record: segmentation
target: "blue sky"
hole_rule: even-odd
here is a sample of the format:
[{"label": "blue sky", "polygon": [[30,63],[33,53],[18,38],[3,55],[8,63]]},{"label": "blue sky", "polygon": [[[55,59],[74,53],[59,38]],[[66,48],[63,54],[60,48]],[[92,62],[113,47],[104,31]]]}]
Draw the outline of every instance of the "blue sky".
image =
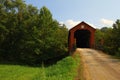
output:
[{"label": "blue sky", "polygon": [[31,4],[35,6],[39,9],[43,6],[45,6],[50,10],[52,14],[54,19],[55,19],[61,23],[67,24],[65,25],[69,28],[73,27],[77,24],[82,21],[84,21],[90,24],[91,25],[92,25],[96,28],[100,28],[106,26],[110,27],[116,20],[116,19],[120,19],[120,0],[25,0],[27,4]]}]

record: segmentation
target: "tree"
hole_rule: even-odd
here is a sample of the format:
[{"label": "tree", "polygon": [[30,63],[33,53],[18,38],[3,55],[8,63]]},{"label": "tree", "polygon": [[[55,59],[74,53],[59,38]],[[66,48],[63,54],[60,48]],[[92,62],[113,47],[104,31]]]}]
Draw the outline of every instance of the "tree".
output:
[{"label": "tree", "polygon": [[5,0],[4,5],[0,5],[0,18],[3,20],[0,20],[0,59],[7,59],[7,61],[11,61],[20,62],[28,64],[38,64],[41,62],[46,61],[50,59],[53,59],[60,56],[64,55],[67,50],[67,37],[68,31],[65,25],[61,26],[60,26],[58,22],[52,18],[52,15],[48,8],[47,8],[44,6],[39,10],[35,7],[31,5],[26,5],[24,1],[22,0]]},{"label": "tree", "polygon": [[120,57],[120,42],[119,44],[120,40],[120,20],[118,19],[113,25],[113,33],[111,34],[113,34],[112,38],[114,42],[113,41],[114,50],[117,54],[118,52]]},{"label": "tree", "polygon": [[100,30],[99,31],[98,33],[97,31],[97,39],[102,37],[99,35],[103,34],[104,44],[103,46],[103,50],[107,52],[112,55],[116,55],[120,56],[120,42],[119,44],[120,40],[120,35],[119,37],[120,31],[120,20],[118,20],[113,24],[113,28],[110,28],[104,27]]}]

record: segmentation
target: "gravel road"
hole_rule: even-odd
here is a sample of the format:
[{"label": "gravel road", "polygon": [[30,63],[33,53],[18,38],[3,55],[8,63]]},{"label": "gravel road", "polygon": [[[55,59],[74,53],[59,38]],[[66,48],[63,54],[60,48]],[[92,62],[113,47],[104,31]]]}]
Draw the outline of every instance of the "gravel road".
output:
[{"label": "gravel road", "polygon": [[83,70],[84,74],[85,80],[120,80],[120,60],[111,58],[110,56],[103,53],[102,52],[90,49],[84,49],[78,48],[77,51],[78,52],[80,53],[82,60],[84,71]]}]

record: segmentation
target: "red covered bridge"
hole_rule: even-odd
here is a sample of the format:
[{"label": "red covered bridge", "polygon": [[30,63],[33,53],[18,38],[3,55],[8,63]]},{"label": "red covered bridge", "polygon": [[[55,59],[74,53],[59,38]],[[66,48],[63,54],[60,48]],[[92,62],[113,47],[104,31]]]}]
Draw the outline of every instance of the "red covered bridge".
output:
[{"label": "red covered bridge", "polygon": [[80,23],[71,29],[69,31],[68,42],[69,52],[73,51],[75,48],[75,47],[80,48],[94,48],[94,34],[96,29],[95,29],[88,24],[84,22],[82,22]]}]

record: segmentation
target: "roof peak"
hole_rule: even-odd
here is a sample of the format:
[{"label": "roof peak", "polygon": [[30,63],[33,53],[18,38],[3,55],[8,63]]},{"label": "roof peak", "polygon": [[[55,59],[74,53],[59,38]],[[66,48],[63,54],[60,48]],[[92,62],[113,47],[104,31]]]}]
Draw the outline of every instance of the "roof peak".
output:
[{"label": "roof peak", "polygon": [[86,21],[82,21],[70,29],[71,30],[78,26],[82,24],[84,24],[94,29],[95,29],[93,25],[90,24],[85,22]]}]

